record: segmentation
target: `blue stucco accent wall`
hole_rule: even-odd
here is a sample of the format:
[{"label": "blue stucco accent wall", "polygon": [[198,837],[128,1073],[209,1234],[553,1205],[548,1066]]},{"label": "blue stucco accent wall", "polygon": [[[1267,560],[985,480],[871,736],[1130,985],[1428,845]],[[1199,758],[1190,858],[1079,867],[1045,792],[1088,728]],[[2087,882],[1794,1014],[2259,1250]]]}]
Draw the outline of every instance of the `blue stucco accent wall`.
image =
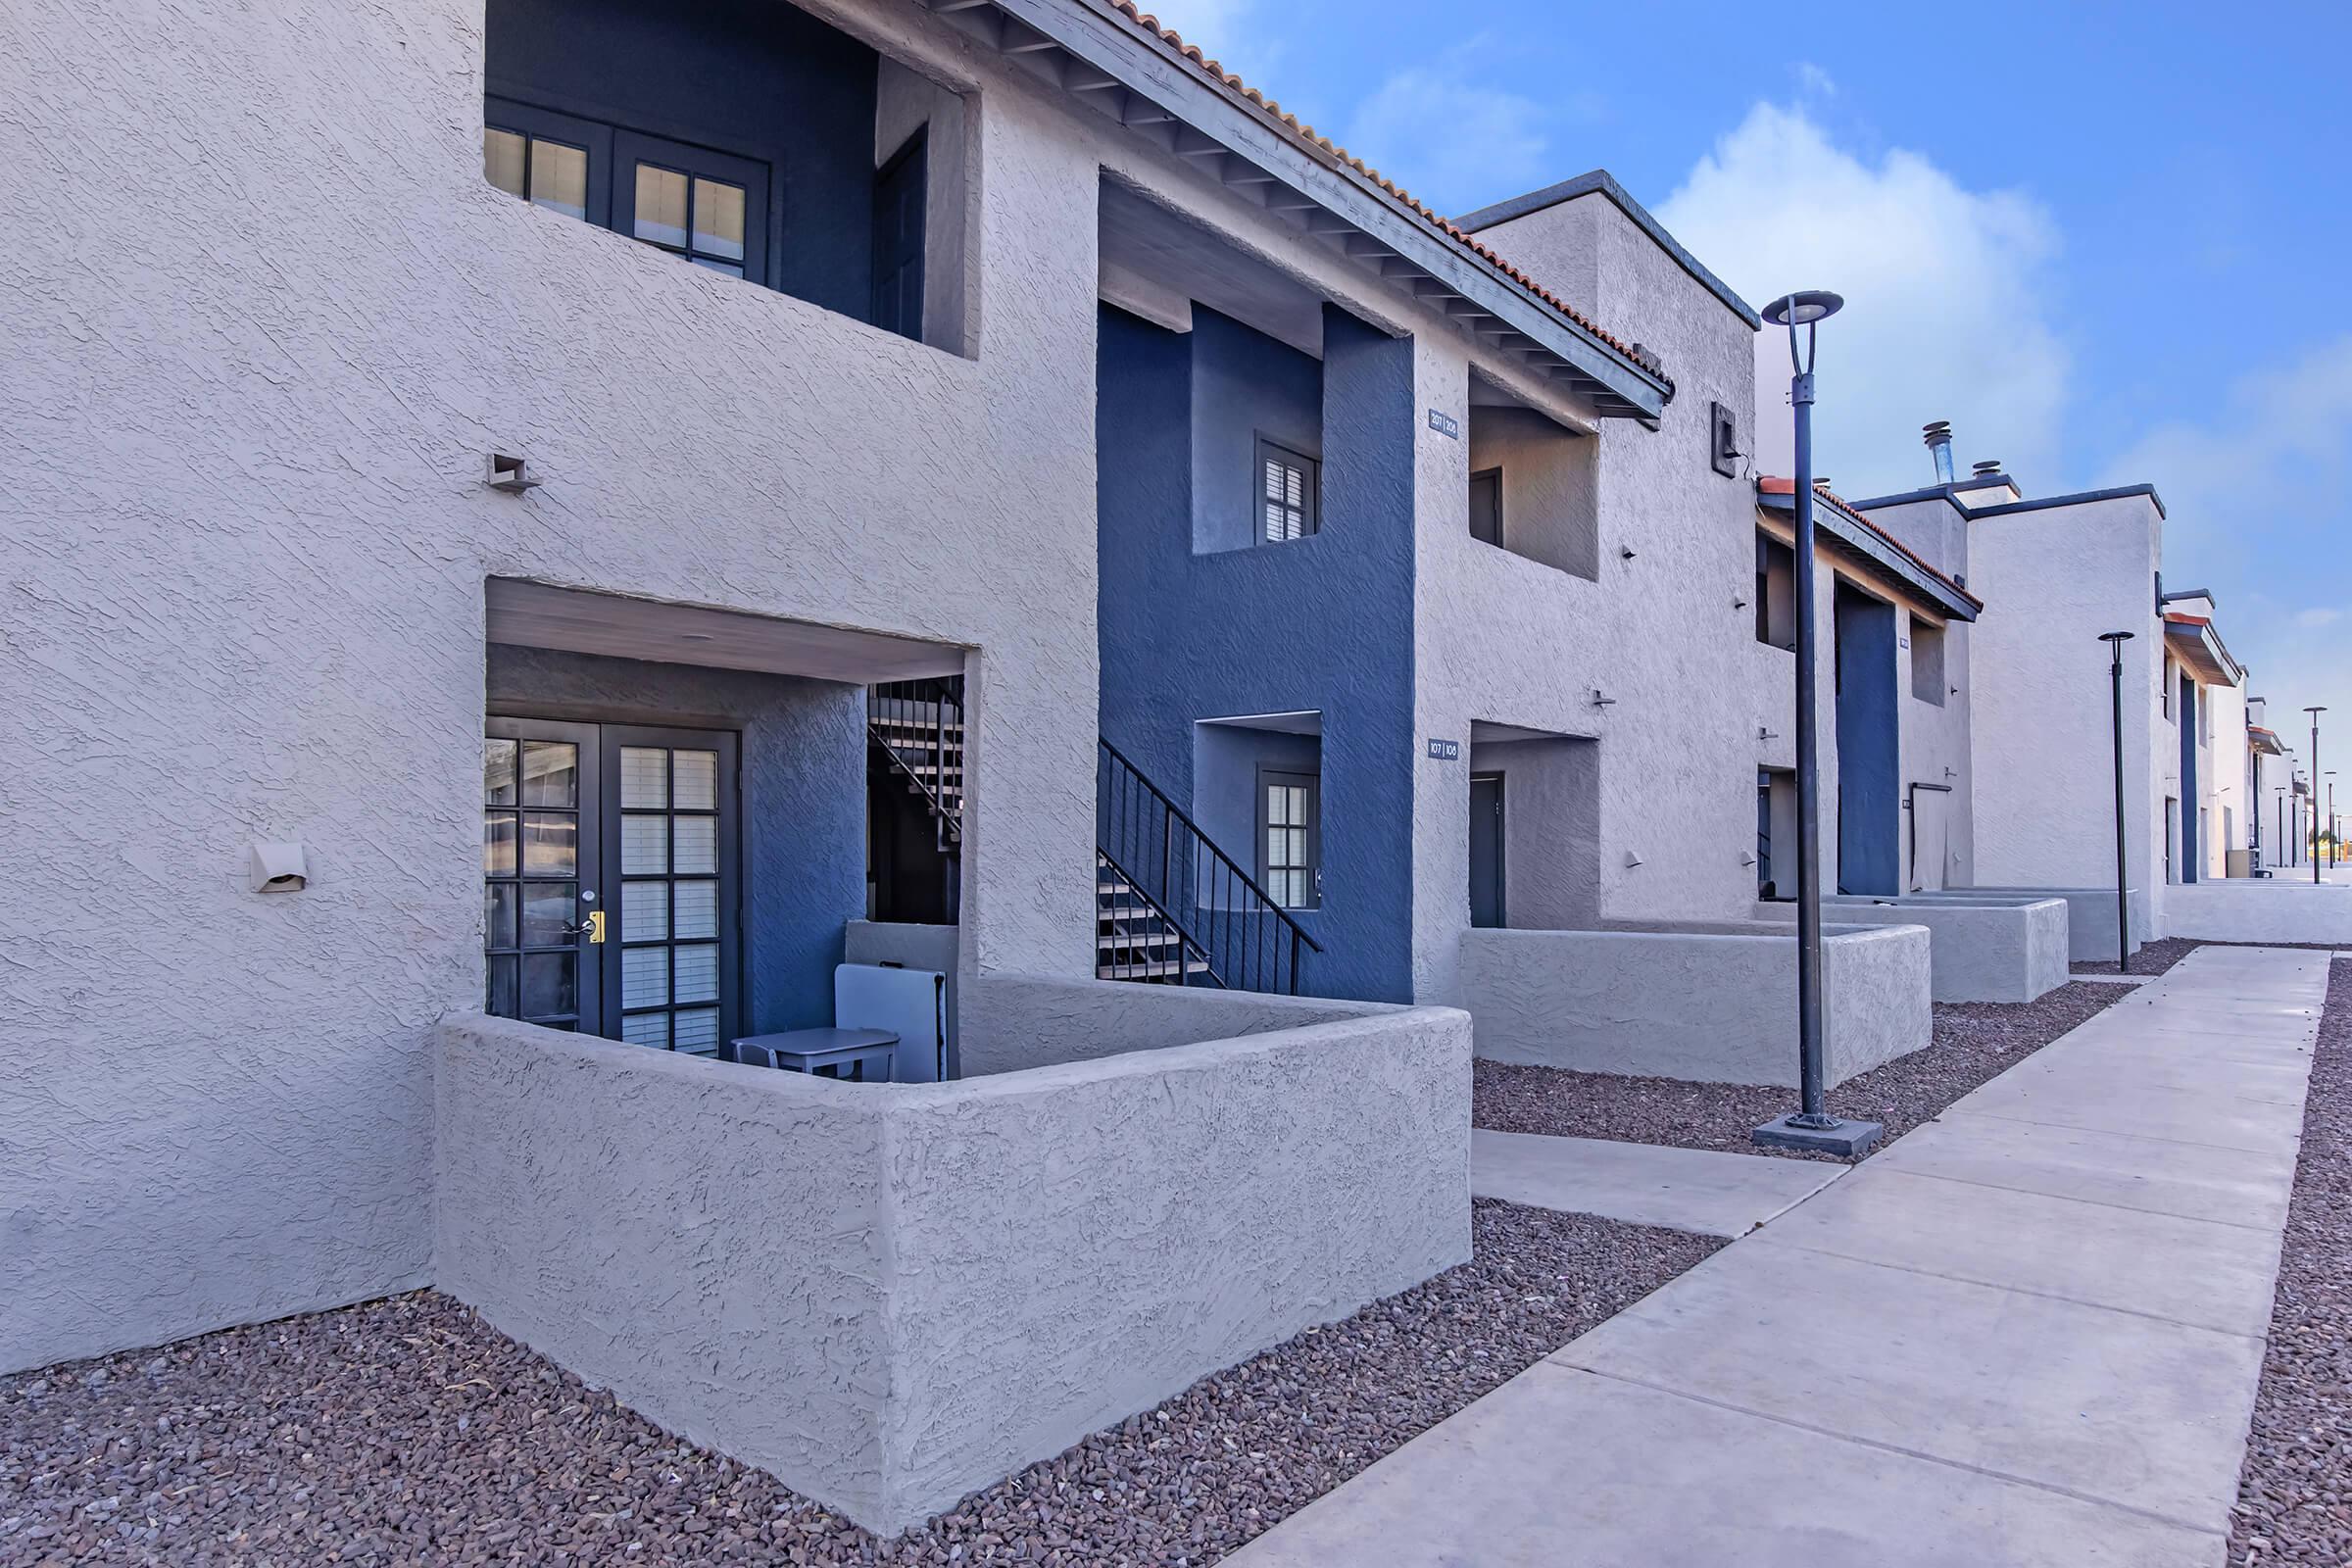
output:
[{"label": "blue stucco accent wall", "polygon": [[870,47],[791,5],[768,0],[706,0],[687,8],[652,0],[487,0],[485,83],[490,94],[766,163],[770,166],[769,250],[778,290],[862,319],[870,313],[873,186],[878,57]]},{"label": "blue stucco accent wall", "polygon": [[[1328,952],[1306,961],[1302,987],[1321,996],[1409,1001],[1411,981],[1413,347],[1327,307],[1318,391],[1322,531],[1295,543],[1197,551],[1196,508],[1230,504],[1196,474],[1232,471],[1241,505],[1260,419],[1300,416],[1299,372],[1312,359],[1197,307],[1195,332],[1180,335],[1104,306],[1098,334],[1101,729],[1180,803],[1192,800],[1197,719],[1312,710],[1322,713],[1322,906],[1298,916]],[[1209,388],[1262,390],[1249,401],[1202,395]],[[1222,845],[1244,866],[1255,867],[1251,844]]]},{"label": "blue stucco accent wall", "polygon": [[486,699],[491,711],[585,721],[734,729],[741,735],[744,1028],[760,1033],[832,1024],[832,971],[843,959],[845,922],[864,916],[865,730],[862,689],[839,683],[493,645],[488,651]]},{"label": "blue stucco accent wall", "polygon": [[1846,893],[1891,895],[1904,891],[1900,850],[1901,826],[1897,671],[1897,612],[1893,606],[1838,586],[1836,593],[1837,726],[1838,787],[1838,886]]},{"label": "blue stucco accent wall", "polygon": [[1250,548],[1262,538],[1259,475],[1255,466],[1255,441],[1260,435],[1312,459],[1322,460],[1323,368],[1317,360],[1204,307],[1194,307],[1191,408],[1195,437],[1192,454],[1194,549],[1203,552]]}]

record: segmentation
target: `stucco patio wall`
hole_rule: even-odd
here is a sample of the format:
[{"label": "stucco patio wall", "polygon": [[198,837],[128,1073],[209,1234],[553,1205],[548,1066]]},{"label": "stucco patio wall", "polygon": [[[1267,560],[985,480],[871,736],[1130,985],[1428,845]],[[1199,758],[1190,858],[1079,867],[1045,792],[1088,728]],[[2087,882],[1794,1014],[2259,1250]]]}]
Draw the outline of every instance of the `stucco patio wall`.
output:
[{"label": "stucco patio wall", "polygon": [[[466,1014],[438,1029],[435,1279],[490,1321],[671,1430],[756,1465],[881,1534],[895,1532],[1266,1347],[1467,1259],[1470,1023],[1459,1011],[1404,1009],[938,1085],[859,1085],[682,1057]],[[1185,1008],[1184,993],[1072,980],[1032,984],[1126,994],[1083,1010],[1106,1027]]]},{"label": "stucco patio wall", "polygon": [[[1906,895],[1913,899],[1975,902],[1989,897],[2058,898],[2068,906],[2070,960],[2113,960],[2117,957],[2116,894],[2113,885],[2093,888],[2064,887],[1980,886]],[[2155,936],[2155,906],[2145,890],[2134,888],[2127,893],[2131,924],[2131,949],[2134,953]]]},{"label": "stucco patio wall", "polygon": [[2301,881],[2284,868],[2272,878],[2220,880],[2165,887],[2162,900],[2163,936],[2214,941],[2259,943],[2327,943],[2352,947],[2352,885],[2311,884],[2309,866],[2303,867]]},{"label": "stucco patio wall", "polygon": [[[1575,931],[1477,929],[1461,939],[1461,996],[1475,1022],[1475,1053],[1489,1058],[1587,1071],[1693,1080],[1796,1086],[1795,936],[1771,922],[1730,922]],[[1922,926],[1824,926],[1825,1073],[1831,1085],[1931,1044],[1932,1034],[1930,935]]]},{"label": "stucco patio wall", "polygon": [[[1979,902],[1953,896],[1907,895],[1886,899],[1840,896],[1824,901],[1824,919],[1849,925],[1923,925],[1931,932],[1932,995],[1936,1002],[2028,1003],[2070,980],[2069,912],[2063,900],[1987,894]],[[1793,903],[1759,904],[1759,917],[1787,922],[1795,919]]]}]

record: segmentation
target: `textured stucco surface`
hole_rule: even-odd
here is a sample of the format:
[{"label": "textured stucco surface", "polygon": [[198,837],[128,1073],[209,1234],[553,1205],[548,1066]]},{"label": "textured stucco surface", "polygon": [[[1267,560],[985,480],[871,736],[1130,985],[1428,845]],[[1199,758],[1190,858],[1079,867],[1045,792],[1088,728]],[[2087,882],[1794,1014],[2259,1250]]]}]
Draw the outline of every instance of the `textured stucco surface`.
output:
[{"label": "textured stucco surface", "polygon": [[2273,879],[2205,882],[2192,886],[2173,886],[2162,890],[2163,936],[2232,942],[2333,943],[2352,947],[2352,885],[2297,883],[2284,873]]},{"label": "textured stucco surface", "polygon": [[[1908,898],[1886,903],[1839,896],[1824,901],[1824,919],[1849,925],[1925,926],[1931,934],[1933,1001],[2026,1003],[2069,981],[2070,969],[2067,905],[2055,898],[1971,904],[1955,897]],[[1757,908],[1763,917],[1793,920],[1794,905],[1765,903]]]},{"label": "textured stucco surface", "polygon": [[[1568,424],[1595,429],[1588,466],[1597,505],[1597,578],[1579,576],[1473,539],[1468,531],[1469,444],[1429,429],[1418,409],[1437,409],[1469,426],[1469,365],[1477,353],[1457,328],[1416,337],[1414,996],[1424,1002],[1462,1003],[1457,967],[1468,921],[1468,787],[1470,727],[1480,720],[1597,742],[1594,882],[1556,901],[1610,916],[1707,919],[1744,916],[1753,899],[1754,774],[1759,729],[1789,730],[1786,677],[1777,692],[1754,659],[1752,613],[1734,607],[1753,583],[1753,493],[1748,481],[1717,475],[1708,465],[1709,402],[1732,407],[1743,440],[1754,423],[1753,333],[1606,199],[1578,198],[1485,231],[1479,238],[1538,276],[1560,297],[1661,354],[1678,387],[1656,432],[1629,420],[1592,421],[1590,411],[1504,380],[1515,393]],[[1464,760],[1446,762],[1418,755],[1426,737],[1462,741]]]},{"label": "textured stucco surface", "polygon": [[[1307,1326],[1335,1319],[1468,1257],[1469,1023],[1450,1009],[1377,1009],[1369,1016],[951,1084],[859,1086],[670,1056],[471,1016],[440,1028],[437,1282],[513,1334],[666,1426],[762,1468],[871,1528],[888,1533]],[[1151,989],[1076,981],[1067,988],[1123,993],[1149,1013]]]},{"label": "textured stucco surface", "polygon": [[[1978,886],[1952,889],[1941,895],[1920,895],[1968,902],[1984,898],[2047,898],[2062,901],[2067,906],[2070,957],[2074,960],[2113,960],[2117,954],[2117,897],[2112,885],[2107,887],[2070,888]],[[2157,936],[2154,919],[2155,903],[2147,890],[2134,887],[2125,894],[2132,953]]]},{"label": "textured stucco surface", "polygon": [[974,978],[965,988],[961,1007],[962,1075],[973,1078],[1227,1038],[1382,1015],[1397,1010],[1396,1005],[1229,991],[1205,986],[1081,985],[1047,977],[992,973]]},{"label": "textured stucco surface", "polygon": [[[1464,1004],[1475,1019],[1477,1054],[1494,1059],[1589,1071],[1718,1082],[1795,1085],[1797,1076],[1795,941],[1766,923],[1726,921],[1711,929],[1570,931],[1471,930],[1462,937],[1461,974]],[[1930,935],[1919,925],[1883,927],[1824,926],[1825,1073],[1831,1085],[1932,1043]]]},{"label": "textured stucco surface", "polygon": [[[504,574],[902,634],[973,648],[964,910],[972,964],[1076,975],[1091,973],[1095,563],[1091,500],[1097,131],[910,6],[818,7],[966,90],[976,243],[965,360],[699,269],[492,190],[481,177],[483,10],[478,0],[383,7],[183,7],[132,14],[26,0],[0,26],[0,184],[17,237],[0,251],[0,752],[8,757],[0,1004],[13,1029],[0,1094],[1,1367],[93,1353],[389,1292],[426,1277],[431,1135],[430,1024],[481,998],[478,787],[485,577]],[[251,842],[305,841],[314,876],[300,895],[254,896],[243,875]],[[545,485],[518,499],[482,485],[489,451],[522,453]]]}]

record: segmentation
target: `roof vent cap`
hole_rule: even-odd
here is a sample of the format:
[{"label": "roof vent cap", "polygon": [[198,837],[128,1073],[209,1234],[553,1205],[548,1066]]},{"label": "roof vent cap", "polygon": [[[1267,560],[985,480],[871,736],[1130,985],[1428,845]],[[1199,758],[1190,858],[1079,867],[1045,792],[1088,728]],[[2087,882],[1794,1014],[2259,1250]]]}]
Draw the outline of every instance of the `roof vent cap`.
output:
[{"label": "roof vent cap", "polygon": [[1973,464],[1973,474],[1977,477],[1986,477],[2002,472],[2002,463],[1998,460],[1984,460]]}]

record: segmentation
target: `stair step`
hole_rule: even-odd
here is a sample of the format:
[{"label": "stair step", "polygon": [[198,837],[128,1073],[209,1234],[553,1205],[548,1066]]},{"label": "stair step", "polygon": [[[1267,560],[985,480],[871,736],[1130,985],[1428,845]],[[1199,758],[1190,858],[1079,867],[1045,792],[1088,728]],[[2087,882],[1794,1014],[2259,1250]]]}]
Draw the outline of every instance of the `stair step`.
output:
[{"label": "stair step", "polygon": [[1151,933],[1100,933],[1098,939],[1098,951],[1163,948],[1182,945],[1183,939],[1178,933],[1164,929]]},{"label": "stair step", "polygon": [[1181,975],[1195,975],[1208,972],[1209,966],[1205,960],[1188,957],[1181,965],[1174,960],[1160,959],[1140,960],[1131,962],[1107,961],[1098,963],[1098,979],[1112,980],[1147,981],[1176,978]]}]

